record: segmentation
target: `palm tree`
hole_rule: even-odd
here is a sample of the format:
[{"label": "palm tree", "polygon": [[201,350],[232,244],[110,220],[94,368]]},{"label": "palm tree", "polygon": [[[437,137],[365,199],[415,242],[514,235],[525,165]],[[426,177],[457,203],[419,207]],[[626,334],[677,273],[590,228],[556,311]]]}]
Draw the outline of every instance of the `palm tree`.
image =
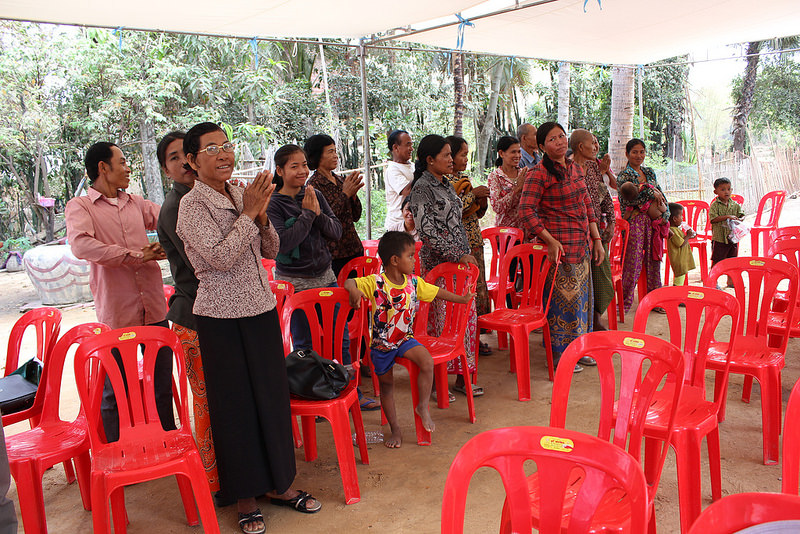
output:
[{"label": "palm tree", "polygon": [[615,169],[623,169],[626,161],[625,150],[625,145],[632,136],[634,111],[634,78],[635,68],[631,66],[613,66],[612,72],[611,121],[610,127],[608,152],[610,153]]}]

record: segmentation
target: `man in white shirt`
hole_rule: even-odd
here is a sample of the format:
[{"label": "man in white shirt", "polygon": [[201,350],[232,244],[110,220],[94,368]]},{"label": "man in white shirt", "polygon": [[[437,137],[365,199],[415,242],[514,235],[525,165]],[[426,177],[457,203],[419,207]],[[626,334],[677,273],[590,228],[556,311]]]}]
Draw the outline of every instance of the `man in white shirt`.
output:
[{"label": "man in white shirt", "polygon": [[387,145],[392,157],[388,164],[384,177],[386,198],[386,215],[385,226],[387,230],[403,223],[402,208],[403,199],[410,193],[410,186],[413,179],[414,165],[410,162],[413,150],[413,144],[410,134],[403,130],[394,130],[389,134]]},{"label": "man in white shirt", "polygon": [[517,137],[520,143],[521,149],[521,153],[520,168],[524,167],[533,168],[542,159],[539,154],[536,140],[537,128],[528,122],[520,125],[517,131]]}]

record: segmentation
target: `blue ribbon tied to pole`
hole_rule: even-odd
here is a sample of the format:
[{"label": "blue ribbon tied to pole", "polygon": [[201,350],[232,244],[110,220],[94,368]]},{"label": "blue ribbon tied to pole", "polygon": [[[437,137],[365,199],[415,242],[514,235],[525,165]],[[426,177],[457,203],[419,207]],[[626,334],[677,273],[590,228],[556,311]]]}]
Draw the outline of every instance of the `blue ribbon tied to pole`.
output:
[{"label": "blue ribbon tied to pole", "polygon": [[[590,0],[584,0],[583,11],[585,14],[587,11],[587,5],[589,1]],[[597,0],[598,5],[600,8],[601,11],[602,9],[602,5],[601,0]]]},{"label": "blue ribbon tied to pole", "polygon": [[253,37],[249,42],[254,56],[254,60],[255,70],[258,70],[259,66],[258,43],[257,37]]},{"label": "blue ribbon tied to pole", "polygon": [[123,27],[117,27],[114,31],[113,29],[113,34],[118,36],[118,45],[119,51],[122,51],[122,33]]},{"label": "blue ribbon tied to pole", "polygon": [[464,31],[467,26],[475,27],[474,23],[471,22],[467,19],[463,18],[460,12],[455,14],[456,17],[459,21],[457,32],[457,40],[456,47],[459,51],[463,49],[464,39]]}]

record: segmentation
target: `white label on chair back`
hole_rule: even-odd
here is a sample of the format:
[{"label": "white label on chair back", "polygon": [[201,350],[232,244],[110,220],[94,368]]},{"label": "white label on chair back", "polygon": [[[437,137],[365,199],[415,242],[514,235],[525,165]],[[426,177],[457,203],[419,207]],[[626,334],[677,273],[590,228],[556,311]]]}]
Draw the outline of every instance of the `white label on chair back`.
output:
[{"label": "white label on chair back", "polygon": [[626,346],[636,348],[643,348],[645,345],[645,341],[641,339],[637,338],[629,337],[625,337],[623,340],[623,344]]},{"label": "white label on chair back", "polygon": [[567,438],[562,438],[554,436],[543,436],[540,440],[540,444],[543,449],[564,452],[571,452],[574,448],[574,444],[572,440]]},{"label": "white label on chair back", "polygon": [[121,335],[117,338],[121,341],[123,341],[133,339],[137,336],[135,332],[126,332]]},{"label": "white label on chair back", "polygon": [[689,291],[687,295],[688,298],[693,299],[704,299],[705,295],[703,292],[699,291]]},{"label": "white label on chair back", "polygon": [[327,297],[328,296],[332,296],[333,294],[333,292],[329,290],[324,290],[319,292],[319,296]]},{"label": "white label on chair back", "polygon": [[752,266],[764,266],[765,264],[765,262],[760,260],[752,260],[748,263]]}]

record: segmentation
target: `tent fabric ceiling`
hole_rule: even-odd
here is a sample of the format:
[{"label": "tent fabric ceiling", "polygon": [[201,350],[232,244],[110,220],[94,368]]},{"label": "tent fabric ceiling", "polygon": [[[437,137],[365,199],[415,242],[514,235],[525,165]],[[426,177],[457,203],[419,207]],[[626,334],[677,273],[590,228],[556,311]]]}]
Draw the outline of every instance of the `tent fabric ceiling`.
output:
[{"label": "tent fabric ceiling", "polygon": [[184,0],[161,1],[155,0],[120,1],[98,0],[0,0],[0,18],[19,20],[105,27],[246,37],[342,38],[347,39],[359,38],[455,13],[478,3],[478,0],[363,0],[195,0],[188,2]]},{"label": "tent fabric ceiling", "polygon": [[[800,32],[800,0],[764,0],[754,3],[750,0],[602,0],[602,10],[597,0],[559,0],[476,20],[473,27],[464,27],[464,49],[470,51],[546,59],[605,64],[644,64],[686,53],[698,49],[707,49],[713,46],[796,35]],[[454,25],[401,38],[406,41],[446,48],[455,48],[458,26]]]}]

